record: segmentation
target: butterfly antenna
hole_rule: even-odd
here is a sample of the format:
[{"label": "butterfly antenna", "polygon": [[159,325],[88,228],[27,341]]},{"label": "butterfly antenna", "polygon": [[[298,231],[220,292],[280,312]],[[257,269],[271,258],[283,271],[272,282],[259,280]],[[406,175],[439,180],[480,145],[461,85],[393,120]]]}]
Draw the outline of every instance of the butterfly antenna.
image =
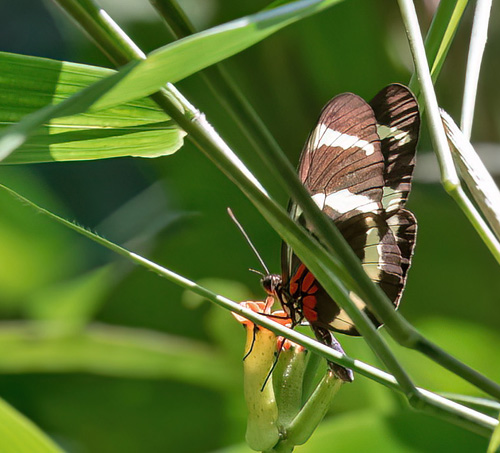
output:
[{"label": "butterfly antenna", "polygon": [[248,235],[234,215],[231,209],[228,206],[227,211],[228,213],[233,222],[235,223],[251,248],[259,261],[262,267],[265,271],[268,276],[270,273],[268,269],[260,255],[255,247],[251,241]]},{"label": "butterfly antenna", "polygon": [[255,273],[261,276],[262,277],[266,276],[265,275],[264,273],[258,270],[251,268],[247,269],[251,272]]}]

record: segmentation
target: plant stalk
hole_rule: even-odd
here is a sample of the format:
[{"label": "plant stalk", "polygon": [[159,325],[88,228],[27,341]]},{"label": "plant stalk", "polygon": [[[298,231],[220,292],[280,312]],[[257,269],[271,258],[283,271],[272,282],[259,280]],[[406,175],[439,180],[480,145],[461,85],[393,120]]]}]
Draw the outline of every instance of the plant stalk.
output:
[{"label": "plant stalk", "polygon": [[[330,348],[309,337],[288,328],[274,321],[270,318],[262,315],[222,296],[218,295],[188,279],[116,244],[78,225],[68,221],[32,202],[11,189],[0,184],[0,187],[22,203],[29,206],[38,212],[86,237],[137,264],[176,284],[201,296],[222,307],[240,315],[259,325],[263,326],[278,335],[285,337],[294,342],[327,359],[351,369],[391,389],[405,393],[404,390],[393,376],[366,363],[353,359]],[[490,436],[499,422],[493,418],[424,389],[417,388],[418,399],[413,400],[414,406],[419,410],[436,415],[486,437]]]}]

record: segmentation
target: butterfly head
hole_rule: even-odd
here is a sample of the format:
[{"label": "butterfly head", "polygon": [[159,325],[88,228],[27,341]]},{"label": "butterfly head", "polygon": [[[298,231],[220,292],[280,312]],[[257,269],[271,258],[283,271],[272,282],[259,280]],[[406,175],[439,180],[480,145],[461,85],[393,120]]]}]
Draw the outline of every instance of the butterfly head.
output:
[{"label": "butterfly head", "polygon": [[281,292],[282,284],[282,277],[277,274],[267,274],[262,277],[261,282],[262,285],[267,294],[274,296],[279,298],[278,294]]},{"label": "butterfly head", "polygon": [[261,283],[266,293],[278,299],[283,309],[291,320],[293,326],[300,324],[303,319],[303,316],[297,306],[292,297],[288,295],[288,292],[283,284],[282,276],[278,274],[266,274],[261,278]]}]

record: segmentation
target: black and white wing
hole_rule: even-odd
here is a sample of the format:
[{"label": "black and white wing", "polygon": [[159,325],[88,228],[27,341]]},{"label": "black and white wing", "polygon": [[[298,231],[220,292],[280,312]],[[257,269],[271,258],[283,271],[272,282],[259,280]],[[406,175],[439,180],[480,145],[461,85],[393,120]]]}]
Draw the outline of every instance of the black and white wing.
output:
[{"label": "black and white wing", "polygon": [[384,192],[382,201],[386,214],[386,220],[394,235],[401,254],[401,265],[403,272],[403,279],[396,297],[391,299],[397,308],[404,288],[416,241],[417,223],[414,214],[404,208],[410,191],[420,126],[420,119],[417,101],[409,89],[401,84],[392,84],[380,91],[370,103],[376,116],[378,133],[381,140],[381,148],[385,163],[384,178]]},{"label": "black and white wing", "polygon": [[[410,190],[419,126],[418,106],[411,92],[405,86],[394,84],[385,88],[368,104],[358,96],[348,93],[337,96],[326,105],[302,152],[299,167],[299,177],[320,209],[332,219],[356,254],[369,277],[381,287],[395,306],[399,304],[415,243],[416,223],[413,213],[403,209]],[[317,333],[328,329],[351,335],[359,335],[352,320],[329,296],[288,247],[283,243],[282,258],[282,277],[289,296]],[[377,327],[381,324],[368,309],[362,300],[353,294],[353,300],[372,320]],[[298,208],[292,203],[290,207],[290,215],[310,229]]]}]

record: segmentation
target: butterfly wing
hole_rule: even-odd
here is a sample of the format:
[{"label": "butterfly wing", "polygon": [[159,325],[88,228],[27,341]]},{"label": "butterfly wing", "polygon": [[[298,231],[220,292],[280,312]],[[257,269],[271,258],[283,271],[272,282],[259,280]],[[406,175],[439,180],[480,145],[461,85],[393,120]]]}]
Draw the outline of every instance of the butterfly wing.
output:
[{"label": "butterfly wing", "polygon": [[310,135],[300,159],[299,177],[320,208],[334,220],[343,220],[358,213],[380,211],[384,183],[383,176],[384,164],[373,111],[363,99],[351,93],[346,93],[336,97],[326,105],[321,114],[317,125]]},{"label": "butterfly wing", "polygon": [[377,129],[381,142],[381,148],[384,159],[384,184],[383,205],[387,213],[396,211],[404,207],[411,188],[411,182],[415,160],[416,145],[418,140],[420,121],[417,101],[408,88],[399,84],[392,84],[383,89],[374,97],[370,103],[377,121]]},{"label": "butterfly wing", "polygon": [[[400,85],[390,85],[373,99],[376,111],[356,95],[349,93],[339,95],[327,104],[321,114],[317,125],[309,137],[300,159],[299,176],[317,204],[335,223],[362,263],[364,269],[373,281],[377,282],[396,306],[399,301],[414,245],[415,224],[413,215],[402,208],[409,192],[414,161],[415,135],[415,120],[418,116],[418,111],[408,98],[409,91]],[[283,280],[288,286],[291,298],[300,305],[299,309],[314,328],[332,330],[351,335],[359,335],[351,319],[328,295],[284,243],[282,251],[282,266]],[[376,326],[381,324],[368,309],[362,300],[353,294],[353,299],[360,309],[364,310]],[[290,209],[291,216],[308,227],[299,209],[292,203]],[[385,131],[384,126],[389,132],[379,141],[379,133]],[[390,215],[383,207],[391,204]],[[389,194],[388,189],[393,190],[394,195]]]},{"label": "butterfly wing", "polygon": [[[357,212],[378,211],[382,209],[381,203],[384,183],[383,176],[384,161],[376,128],[376,121],[373,111],[363,99],[351,93],[344,93],[334,98],[323,108],[315,128],[309,136],[301,155],[298,173],[301,180],[321,209],[334,220],[344,217],[348,218]],[[296,267],[297,259],[287,244],[282,244],[282,273],[285,282]],[[299,207],[291,201],[288,209],[291,217],[305,225],[305,220]]]},{"label": "butterfly wing", "polygon": [[420,126],[420,120],[417,101],[409,89],[401,84],[392,84],[383,89],[374,97],[370,103],[377,120],[377,128],[381,143],[381,148],[384,159],[384,185],[382,202],[386,213],[386,220],[396,239],[397,244],[401,254],[402,281],[395,297],[388,294],[396,307],[398,306],[402,295],[415,246],[417,227],[417,223],[413,214],[404,208],[410,190]]}]

